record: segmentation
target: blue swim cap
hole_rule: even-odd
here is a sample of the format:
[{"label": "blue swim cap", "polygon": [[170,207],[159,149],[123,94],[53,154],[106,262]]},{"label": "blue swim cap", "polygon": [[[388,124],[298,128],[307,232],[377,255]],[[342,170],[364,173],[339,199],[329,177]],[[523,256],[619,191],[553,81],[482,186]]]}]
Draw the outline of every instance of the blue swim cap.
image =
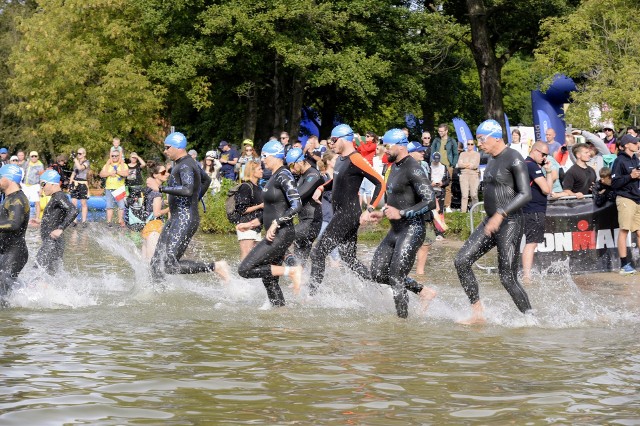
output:
[{"label": "blue swim cap", "polygon": [[426,147],[421,144],[418,142],[412,141],[407,145],[408,151],[409,153],[416,152],[422,152],[426,150]]},{"label": "blue swim cap", "polygon": [[305,160],[305,156],[301,148],[292,148],[290,149],[289,149],[286,155],[286,163],[288,164],[292,164],[297,162],[301,162]]},{"label": "blue swim cap", "polygon": [[0,178],[6,178],[15,182],[16,183],[20,183],[22,179],[23,173],[22,168],[14,164],[8,164],[0,167]]},{"label": "blue swim cap", "polygon": [[175,148],[181,149],[185,149],[187,145],[187,139],[182,133],[178,132],[173,132],[167,136],[164,142],[164,146],[171,146]]},{"label": "blue swim cap", "polygon": [[497,138],[502,138],[503,134],[502,132],[502,128],[497,121],[492,119],[488,119],[481,123],[478,127],[476,131],[476,135],[480,135],[489,136]]},{"label": "blue swim cap", "polygon": [[54,170],[52,169],[47,169],[40,177],[40,181],[43,182],[55,184],[59,184],[61,179],[60,175]]},{"label": "blue swim cap", "polygon": [[285,159],[285,150],[283,145],[279,141],[273,140],[266,143],[262,148],[261,153],[261,158],[265,158],[268,156],[273,156],[280,159]]},{"label": "blue swim cap", "polygon": [[384,134],[383,139],[383,144],[393,145],[397,144],[402,145],[407,145],[409,142],[407,137],[401,129],[395,128],[389,130]]},{"label": "blue swim cap", "polygon": [[352,142],[354,138],[354,132],[350,126],[346,124],[341,124],[333,128],[331,132],[331,138],[341,138],[346,140]]}]

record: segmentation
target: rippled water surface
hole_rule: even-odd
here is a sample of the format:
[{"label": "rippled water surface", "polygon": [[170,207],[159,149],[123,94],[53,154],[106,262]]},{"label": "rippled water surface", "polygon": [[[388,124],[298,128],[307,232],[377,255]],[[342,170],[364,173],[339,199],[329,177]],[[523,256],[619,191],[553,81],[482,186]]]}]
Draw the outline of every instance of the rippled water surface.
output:
[{"label": "rippled water surface", "polygon": [[[287,308],[264,310],[266,296],[260,281],[235,278],[226,287],[211,274],[172,278],[164,291],[156,291],[146,282],[146,269],[131,238],[124,233],[110,233],[98,226],[85,230],[71,230],[68,235],[65,271],[56,279],[35,275],[29,262],[22,276],[24,285],[11,296],[12,308],[0,311],[0,425],[115,424],[362,424],[371,425],[420,424],[640,424],[640,296],[640,278],[616,283],[600,283],[585,277],[571,279],[558,263],[554,274],[542,274],[527,291],[537,312],[535,321],[523,319],[494,276],[479,273],[489,324],[481,327],[463,327],[454,321],[469,314],[469,305],[452,268],[453,249],[441,246],[432,250],[427,279],[440,293],[425,315],[413,299],[409,320],[397,320],[389,289],[360,281],[343,269],[330,267],[321,294],[313,299],[295,298],[284,281]],[[186,257],[205,259],[226,257],[235,266],[238,252],[234,239],[197,235]],[[32,258],[38,244],[36,230],[28,231]],[[368,262],[372,250],[363,244],[361,257]]]}]

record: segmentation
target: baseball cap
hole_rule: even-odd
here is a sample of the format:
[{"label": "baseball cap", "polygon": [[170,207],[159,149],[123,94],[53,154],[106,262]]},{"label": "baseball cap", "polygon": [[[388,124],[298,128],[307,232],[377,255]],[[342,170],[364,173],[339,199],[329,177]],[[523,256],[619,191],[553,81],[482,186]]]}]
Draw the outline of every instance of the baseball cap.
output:
[{"label": "baseball cap", "polygon": [[5,147],[1,148],[0,149],[0,154],[7,154],[8,152],[7,148],[3,148]]},{"label": "baseball cap", "polygon": [[19,160],[17,156],[15,155],[14,155],[10,157],[10,161],[17,161]]},{"label": "baseball cap", "polygon": [[254,146],[254,142],[250,139],[244,139],[242,143],[243,147],[245,145],[249,145],[253,147]]},{"label": "baseball cap", "polygon": [[228,146],[230,145],[225,141],[224,140],[219,143],[219,148],[222,148]]},{"label": "baseball cap", "polygon": [[409,153],[416,152],[422,152],[428,149],[418,142],[412,141],[411,143],[410,141],[407,147]]},{"label": "baseball cap", "polygon": [[437,161],[439,162],[441,158],[441,154],[438,152],[434,152],[432,156],[432,160]]},{"label": "baseball cap", "polygon": [[631,136],[633,135],[627,134],[626,133],[621,139],[619,143],[620,145],[620,147],[624,147],[626,144],[631,143],[636,143],[640,142],[640,138],[636,137]]},{"label": "baseball cap", "polygon": [[29,155],[30,157],[33,156],[38,156],[38,152],[36,151],[31,151]]}]

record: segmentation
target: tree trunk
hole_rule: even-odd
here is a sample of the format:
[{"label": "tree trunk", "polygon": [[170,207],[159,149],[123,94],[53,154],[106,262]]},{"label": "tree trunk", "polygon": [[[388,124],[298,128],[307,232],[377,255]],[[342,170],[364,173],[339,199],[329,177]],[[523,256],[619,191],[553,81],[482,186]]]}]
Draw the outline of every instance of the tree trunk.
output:
[{"label": "tree trunk", "polygon": [[320,112],[321,125],[320,126],[320,139],[328,139],[334,126],[334,119],[336,115],[335,94],[335,88],[330,88],[332,89],[327,89],[327,93],[322,96],[323,102],[319,112]]},{"label": "tree trunk", "polygon": [[504,115],[503,100],[501,86],[500,64],[496,56],[495,51],[490,39],[487,25],[486,8],[483,0],[466,0],[471,28],[472,42],[471,50],[478,70],[484,111],[487,118],[492,118],[498,121],[504,128]]},{"label": "tree trunk", "polygon": [[274,63],[273,88],[273,107],[274,119],[272,123],[273,124],[272,133],[279,136],[279,133],[283,131],[285,127],[286,115],[286,98],[283,94],[283,86],[282,82],[283,76],[283,71],[281,68],[281,63],[280,58],[277,54]]},{"label": "tree trunk", "polygon": [[300,74],[296,72],[293,79],[292,86],[290,114],[288,120],[288,131],[291,136],[291,140],[298,138],[300,131],[300,123],[302,114],[302,110],[304,98],[304,84],[303,79],[298,75]]},{"label": "tree trunk", "polygon": [[245,119],[243,129],[243,139],[249,139],[254,140],[256,131],[258,110],[257,109],[257,91],[254,87],[248,90],[247,97],[247,102],[245,114]]}]

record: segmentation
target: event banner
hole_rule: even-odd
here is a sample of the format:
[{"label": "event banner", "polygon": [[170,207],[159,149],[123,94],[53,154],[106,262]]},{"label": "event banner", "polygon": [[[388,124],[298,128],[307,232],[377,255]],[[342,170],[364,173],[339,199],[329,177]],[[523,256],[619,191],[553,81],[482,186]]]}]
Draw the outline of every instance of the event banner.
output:
[{"label": "event banner", "polygon": [[[539,269],[546,270],[555,262],[568,260],[571,273],[580,273],[610,271],[621,267],[617,251],[618,225],[616,207],[614,203],[608,203],[601,207],[597,207],[591,199],[580,200],[574,199],[549,201],[546,218],[545,229],[545,242],[538,245],[534,262]],[[637,250],[630,249],[637,246],[635,237],[628,236],[627,243],[629,255],[637,254]]]}]

